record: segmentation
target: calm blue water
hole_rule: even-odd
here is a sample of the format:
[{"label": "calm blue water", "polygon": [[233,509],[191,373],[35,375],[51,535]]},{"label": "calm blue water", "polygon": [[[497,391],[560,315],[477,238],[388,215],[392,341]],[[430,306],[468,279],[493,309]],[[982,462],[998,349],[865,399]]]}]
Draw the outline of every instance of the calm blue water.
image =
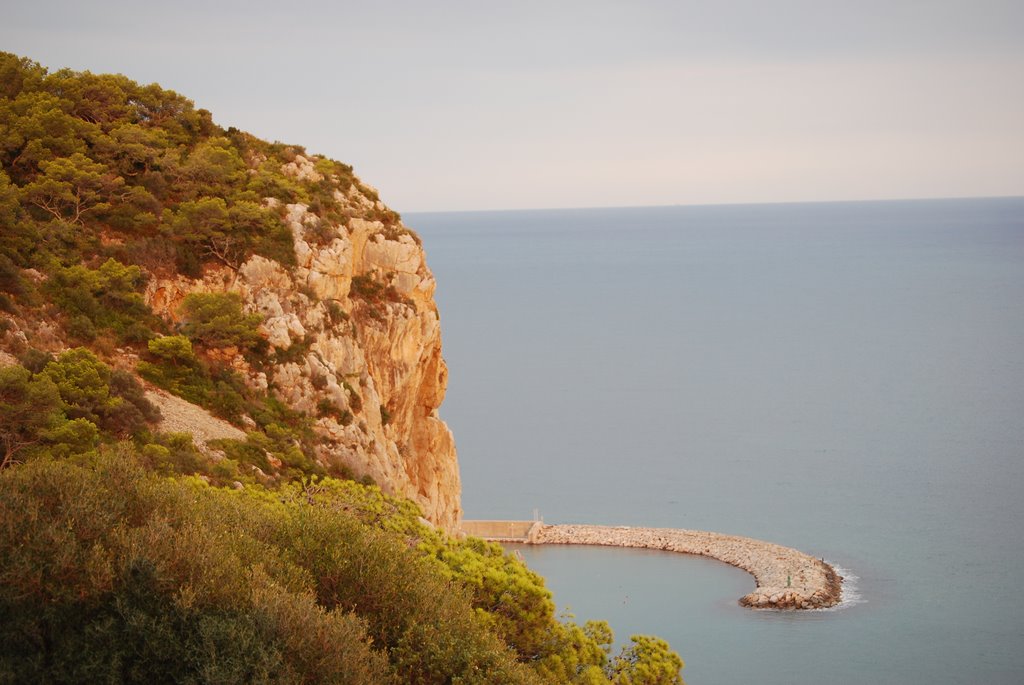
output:
[{"label": "calm blue water", "polygon": [[862,602],[839,611],[797,615],[743,610],[734,601],[754,586],[748,575],[718,562],[663,553],[581,548],[522,548],[529,564],[547,577],[559,607],[569,606],[578,619],[607,618],[621,640],[638,631],[665,636],[685,659],[689,685],[742,683],[1024,683],[1024,309],[1024,199],[1004,199],[427,214],[406,215],[406,222],[422,234],[436,280],[451,384],[442,413],[459,445],[466,518],[530,518],[536,506],[548,522],[579,522],[695,528],[764,538],[824,557],[855,574]]}]

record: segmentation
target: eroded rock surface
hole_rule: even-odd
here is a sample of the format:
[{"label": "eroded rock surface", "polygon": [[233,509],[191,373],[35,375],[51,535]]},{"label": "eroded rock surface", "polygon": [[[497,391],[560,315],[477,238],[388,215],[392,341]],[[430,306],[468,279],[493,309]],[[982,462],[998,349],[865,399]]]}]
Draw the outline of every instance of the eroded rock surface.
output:
[{"label": "eroded rock surface", "polygon": [[[266,372],[254,371],[240,354],[229,353],[223,361],[242,374],[253,388],[267,389],[291,407],[317,417],[316,430],[322,438],[318,458],[326,465],[345,465],[357,476],[369,475],[386,492],[411,498],[421,506],[428,521],[448,530],[455,530],[461,517],[459,475],[453,437],[436,413],[445,395],[448,371],[442,358],[438,312],[433,297],[435,282],[417,237],[400,223],[373,220],[374,213],[387,210],[379,201],[364,196],[354,184],[346,193],[335,193],[353,215],[341,222],[326,221],[301,203],[282,208],[293,237],[297,265],[290,268],[256,255],[234,269],[227,266],[209,267],[199,280],[181,276],[152,279],[144,296],[154,311],[174,321],[180,319],[179,305],[190,292],[240,292],[246,310],[263,315],[262,331],[276,356],[285,359]],[[306,159],[296,159],[294,175],[316,174]]]}]

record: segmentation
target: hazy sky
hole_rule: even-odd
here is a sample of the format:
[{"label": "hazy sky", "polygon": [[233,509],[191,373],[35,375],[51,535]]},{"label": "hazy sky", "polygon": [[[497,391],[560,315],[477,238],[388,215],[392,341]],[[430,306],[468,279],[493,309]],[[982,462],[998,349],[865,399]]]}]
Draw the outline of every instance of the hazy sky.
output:
[{"label": "hazy sky", "polygon": [[624,2],[436,1],[430,2],[285,2],[239,1],[109,2],[0,0],[0,49],[31,57],[48,67],[121,73],[179,91],[214,113],[215,121],[346,161],[398,211],[748,202],[1024,194],[1024,3],[1019,0],[932,0]]}]

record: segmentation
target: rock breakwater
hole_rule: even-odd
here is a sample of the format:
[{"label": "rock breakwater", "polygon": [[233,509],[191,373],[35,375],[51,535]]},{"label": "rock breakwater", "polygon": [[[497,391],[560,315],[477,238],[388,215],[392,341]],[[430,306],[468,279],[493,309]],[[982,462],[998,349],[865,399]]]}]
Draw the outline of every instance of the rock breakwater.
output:
[{"label": "rock breakwater", "polygon": [[838,604],[841,599],[842,579],[828,563],[791,548],[750,538],[700,531],[678,529],[581,525],[543,525],[534,536],[534,544],[579,544],[646,548],[707,556],[730,564],[753,574],[757,585],[756,590],[739,599],[739,604],[750,608],[800,610],[825,608]]}]

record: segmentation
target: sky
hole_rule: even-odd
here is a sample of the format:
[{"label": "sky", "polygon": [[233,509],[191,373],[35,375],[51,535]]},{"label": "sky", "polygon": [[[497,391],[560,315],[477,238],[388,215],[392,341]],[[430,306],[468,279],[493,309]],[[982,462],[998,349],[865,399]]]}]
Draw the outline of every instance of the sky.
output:
[{"label": "sky", "polygon": [[214,113],[214,121],[345,161],[398,212],[1024,195],[1024,3],[1019,0],[855,0],[741,0],[653,2],[564,1],[455,2],[191,0],[158,3],[0,0],[0,48],[57,68],[119,73],[176,90]]}]

